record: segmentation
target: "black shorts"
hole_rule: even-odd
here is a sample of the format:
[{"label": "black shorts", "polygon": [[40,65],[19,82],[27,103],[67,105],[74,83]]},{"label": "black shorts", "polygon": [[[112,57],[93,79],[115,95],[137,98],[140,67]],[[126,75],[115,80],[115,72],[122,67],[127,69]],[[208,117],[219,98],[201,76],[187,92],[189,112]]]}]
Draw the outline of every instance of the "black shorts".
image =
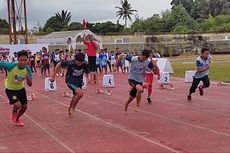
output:
[{"label": "black shorts", "polygon": [[50,67],[50,65],[48,64],[44,64],[43,67],[45,69],[49,69]]},{"label": "black shorts", "polygon": [[83,80],[79,80],[75,83],[66,82],[67,85],[73,92],[74,95],[77,88],[83,89],[82,88],[83,84]]},{"label": "black shorts", "polygon": [[210,81],[208,75],[207,75],[202,78],[195,78],[194,76],[193,81],[191,88],[190,89],[190,93],[195,93],[196,90],[201,80],[203,83],[203,87],[208,88],[210,85]]},{"label": "black shorts", "polygon": [[25,88],[20,89],[22,90],[12,90],[6,89],[5,91],[9,100],[9,104],[12,105],[16,103],[16,102],[20,102],[22,106],[23,105],[26,105],[27,103],[27,97]]},{"label": "black shorts", "polygon": [[107,68],[107,65],[102,65],[102,68]]},{"label": "black shorts", "polygon": [[101,65],[99,64],[95,66],[98,68],[101,68]]},{"label": "black shorts", "polygon": [[88,56],[88,63],[90,71],[91,72],[96,72],[97,69],[96,64],[96,56]]},{"label": "black shorts", "polygon": [[135,97],[136,97],[137,91],[136,87],[137,85],[141,85],[141,87],[143,83],[138,82],[134,80],[129,79],[128,81],[131,86],[132,87],[133,87],[130,92],[130,96]]}]

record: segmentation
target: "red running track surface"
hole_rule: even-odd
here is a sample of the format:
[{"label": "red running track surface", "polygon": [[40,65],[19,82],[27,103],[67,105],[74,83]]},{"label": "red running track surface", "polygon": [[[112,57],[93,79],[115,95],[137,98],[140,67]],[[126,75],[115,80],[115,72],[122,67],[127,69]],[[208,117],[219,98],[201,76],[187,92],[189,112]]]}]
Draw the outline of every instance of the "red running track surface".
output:
[{"label": "red running track surface", "polygon": [[[128,84],[126,74],[114,74],[115,77],[116,87],[112,89],[113,94],[110,96],[96,94],[96,88],[101,87],[102,82],[100,81],[98,85],[88,86],[83,98],[79,103],[73,117],[69,117],[67,113],[68,106],[71,98],[66,97],[62,97],[62,91],[69,91],[65,84],[64,78],[57,77],[58,91],[54,92],[44,92],[44,78],[39,77],[39,74],[35,74],[32,88],[26,87],[28,93],[34,92],[36,96],[35,100],[29,102],[27,112],[22,118],[25,124],[25,127],[18,127],[10,123],[11,106],[8,105],[3,81],[5,76],[1,75],[0,90],[0,152],[93,152],[127,152],[134,153],[147,152],[152,153],[167,152],[230,152],[230,102],[229,87],[219,86],[212,84],[210,88],[205,90],[205,96],[200,97],[198,93],[194,94],[192,103],[188,103],[186,99],[187,92],[191,84],[184,83],[182,79],[172,78],[172,83],[176,90],[160,90],[155,80],[152,97],[153,103],[148,105],[146,101],[147,91],[143,93],[140,112],[134,112],[135,108],[136,102],[131,103],[127,113],[124,113],[124,102],[127,100],[130,88]],[[102,81],[102,74],[98,79]]]}]

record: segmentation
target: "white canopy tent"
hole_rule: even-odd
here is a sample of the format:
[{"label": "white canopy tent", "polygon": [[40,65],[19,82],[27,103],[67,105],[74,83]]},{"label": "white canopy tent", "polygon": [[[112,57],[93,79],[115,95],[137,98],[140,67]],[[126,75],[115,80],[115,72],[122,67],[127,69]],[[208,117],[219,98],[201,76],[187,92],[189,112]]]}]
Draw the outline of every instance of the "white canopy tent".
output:
[{"label": "white canopy tent", "polygon": [[82,43],[82,39],[83,35],[87,36],[88,35],[92,35],[98,43],[101,48],[102,48],[102,39],[98,36],[89,30],[77,30],[75,31],[70,31],[54,32],[47,35],[39,39],[37,39],[37,43],[40,44],[63,44],[68,45],[70,47],[72,46],[73,49],[75,49],[76,45]]},{"label": "white canopy tent", "polygon": [[174,73],[171,63],[167,58],[154,58],[154,60],[157,60],[157,64],[159,68],[160,72],[165,72]]}]

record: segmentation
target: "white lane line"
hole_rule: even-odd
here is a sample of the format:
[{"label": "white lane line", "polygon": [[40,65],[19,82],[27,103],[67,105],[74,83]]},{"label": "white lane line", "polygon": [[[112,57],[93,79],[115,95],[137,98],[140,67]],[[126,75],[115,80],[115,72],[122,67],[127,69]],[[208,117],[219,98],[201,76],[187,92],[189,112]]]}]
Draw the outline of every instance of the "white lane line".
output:
[{"label": "white lane line", "polygon": [[[185,97],[186,100],[187,98],[187,94],[189,93],[184,92],[186,93],[181,93],[181,94],[177,92],[176,94],[176,92],[172,92],[172,90],[168,90],[167,89],[163,90],[159,90],[159,89],[160,88],[155,88],[153,89],[158,89],[158,90],[154,90],[154,92],[161,93],[165,91],[166,92],[168,92],[164,94],[166,94],[169,93],[174,95],[176,96]],[[221,100],[210,98],[205,97],[205,101],[206,100],[207,100],[214,103],[219,103],[217,104],[221,103],[230,105],[229,104],[229,102],[225,102],[222,100]],[[200,100],[204,100],[204,98],[203,98],[200,96],[196,96],[195,98]],[[125,86],[127,85],[116,83],[117,85],[121,86]],[[207,92],[211,94],[212,91],[210,92],[211,91]],[[173,90],[173,91],[177,91],[175,90]],[[129,93],[128,90],[127,93]]]},{"label": "white lane line", "polygon": [[[155,113],[151,113],[147,111],[141,110],[140,111],[140,112],[151,115],[152,116],[158,117],[163,119],[172,121],[178,123],[187,125],[195,128],[200,129],[211,132],[212,133],[228,137],[230,137],[230,134],[229,134],[215,130],[208,128],[197,125],[190,123],[179,120],[172,118],[161,115]],[[100,99],[100,101],[104,101],[104,102],[112,104],[117,105],[124,107],[124,105],[115,103],[111,101],[104,99]],[[91,98],[95,98],[96,97],[92,96],[86,94],[83,96],[87,96]],[[131,107],[129,107],[133,110],[135,110],[135,108]]]},{"label": "white lane line", "polygon": [[6,102],[0,102],[0,104],[9,104]]},{"label": "white lane line", "polygon": [[[52,134],[44,127],[34,120],[29,116],[25,113],[24,116],[26,117],[33,123],[38,127],[44,132],[52,139],[62,146],[64,148],[70,152],[72,153],[76,153],[75,152],[61,141]],[[6,100],[6,98],[2,96],[2,98]]]},{"label": "white lane line", "polygon": [[[131,135],[135,136],[148,142],[152,143],[161,147],[168,150],[176,153],[180,153],[180,152],[174,149],[162,144],[158,142],[156,141],[158,140],[153,140],[140,135],[138,133],[131,131],[119,126],[112,123],[104,120],[102,119],[85,112],[78,109],[75,109],[79,112],[89,117],[99,121],[107,125],[109,125],[115,128],[130,134]],[[68,108],[69,107],[68,105],[61,102],[52,98],[51,98],[48,96],[42,94],[33,90],[31,90],[37,94],[42,96],[45,97],[45,98],[55,102]]]},{"label": "white lane line", "polygon": [[68,151],[72,153],[75,153],[75,151],[74,151],[69,147],[65,144],[63,143],[65,142],[61,141],[47,130],[47,129],[34,120],[29,116],[26,114],[24,114],[28,119],[38,127],[44,132],[51,138],[64,148]]},{"label": "white lane line", "polygon": [[[230,134],[225,133],[211,129],[197,125],[190,123],[175,119],[171,118],[161,115],[153,113],[147,112],[149,111],[140,110],[140,112],[151,115],[152,116],[158,117],[163,119],[172,121],[178,123],[183,124],[194,127],[200,129],[204,130],[220,135],[230,137]],[[101,101],[105,101],[103,102],[108,103],[124,107],[124,105],[116,103],[103,99],[99,100]],[[93,96],[85,95],[83,96],[89,96],[87,97],[93,98]],[[134,110],[136,109],[132,107],[128,107],[132,109],[130,110]]]}]

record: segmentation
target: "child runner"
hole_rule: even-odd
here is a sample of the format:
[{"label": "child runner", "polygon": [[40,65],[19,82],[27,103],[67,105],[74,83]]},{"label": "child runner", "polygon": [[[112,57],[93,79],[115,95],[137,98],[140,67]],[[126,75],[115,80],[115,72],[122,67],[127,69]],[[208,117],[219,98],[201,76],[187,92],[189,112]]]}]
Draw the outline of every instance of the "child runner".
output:
[{"label": "child runner", "polygon": [[29,56],[30,66],[32,73],[35,72],[36,74],[37,70],[36,72],[35,61],[35,53],[34,55],[30,52],[29,51]]},{"label": "child runner", "polygon": [[[97,73],[100,73],[101,75],[101,61],[99,57],[99,54],[96,58],[96,63],[97,69]],[[99,72],[98,70],[99,68]]]},{"label": "child runner", "polygon": [[83,74],[86,73],[86,77],[88,80],[88,73],[90,73],[87,62],[83,59],[85,59],[85,55],[83,53],[79,53],[75,55],[75,60],[65,61],[60,62],[62,63],[58,63],[50,79],[52,81],[54,81],[57,73],[61,68],[67,68],[67,71],[65,80],[67,85],[73,92],[73,97],[71,101],[69,106],[68,113],[70,116],[75,110],[76,106],[79,101],[83,96],[82,83],[83,85]]},{"label": "child runner", "polygon": [[115,72],[115,68],[116,60],[114,53],[111,54],[111,59],[112,71]]},{"label": "child runner", "polygon": [[143,87],[142,86],[145,79],[146,73],[146,68],[153,69],[154,67],[153,63],[148,60],[150,53],[148,50],[143,50],[140,56],[138,56],[126,55],[126,58],[124,54],[123,53],[120,57],[119,55],[118,62],[122,61],[120,60],[125,57],[125,59],[131,62],[131,66],[130,73],[128,78],[129,84],[130,84],[132,88],[130,92],[130,96],[128,100],[125,104],[125,112],[127,111],[129,103],[130,104],[136,97],[137,105],[136,111],[140,111],[139,110],[141,99],[141,95],[143,91]]},{"label": "child runner", "polygon": [[109,54],[107,48],[105,48],[104,51],[107,57],[107,62],[110,72],[112,72],[111,63],[111,57],[110,52]]},{"label": "child runner", "polygon": [[122,58],[121,61],[120,59],[118,63],[118,58],[121,53],[120,49],[117,47],[116,50],[115,57],[116,61],[116,65],[117,73],[119,73],[119,68],[120,66],[122,73],[123,71],[122,62]]},{"label": "child runner", "polygon": [[103,69],[106,75],[107,73],[107,56],[104,49],[103,51],[102,49],[102,52],[99,57],[101,59],[101,63],[102,71],[103,73]]},{"label": "child runner", "polygon": [[[9,62],[6,56],[7,55],[3,55],[3,57],[2,61],[5,62]],[[9,75],[8,74],[7,69],[3,68],[5,72],[5,76]]]},{"label": "child runner", "polygon": [[47,76],[46,73],[47,70],[48,72],[48,76],[50,76],[50,55],[45,47],[43,51],[44,51],[44,55],[43,53],[42,58],[43,63],[42,61],[43,67],[43,76]]},{"label": "child runner", "polygon": [[20,118],[25,112],[27,108],[27,100],[26,91],[24,87],[24,80],[26,79],[28,86],[32,86],[32,73],[30,68],[27,64],[28,59],[28,55],[26,51],[21,51],[19,52],[18,53],[18,63],[16,63],[0,62],[0,67],[2,67],[8,70],[8,76],[5,80],[5,85],[6,89],[5,91],[9,100],[10,105],[13,105],[13,109],[11,117],[11,121],[19,126],[24,126],[24,124]]},{"label": "child runner", "polygon": [[[124,63],[124,73],[130,74],[129,73],[130,62],[127,60],[125,60]],[[127,52],[126,55],[129,55]]]},{"label": "child runner", "polygon": [[[61,60],[61,56],[60,51],[59,49],[55,49],[55,54],[54,52],[53,56],[54,70],[56,66]],[[58,73],[57,71],[57,76],[60,76],[58,75],[62,76],[62,72],[60,70]]]},{"label": "child runner", "polygon": [[192,85],[189,92],[189,95],[187,97],[189,102],[190,101],[192,100],[191,94],[192,95],[193,92],[194,94],[201,80],[203,83],[203,85],[200,85],[199,88],[200,95],[203,96],[204,94],[203,88],[208,88],[210,85],[210,81],[208,75],[208,71],[210,67],[212,57],[210,55],[209,49],[203,48],[202,47],[201,54],[202,54],[201,56],[197,58],[196,63],[197,70],[194,77]]},{"label": "child runner", "polygon": [[152,102],[150,97],[152,93],[152,86],[153,82],[154,74],[158,75],[158,81],[160,78],[160,73],[159,69],[157,65],[157,60],[154,60],[151,58],[148,59],[153,63],[154,67],[154,69],[151,69],[147,68],[146,71],[146,84],[147,82],[146,87],[148,91],[147,103],[148,102],[150,104]]},{"label": "child runner", "polygon": [[41,57],[39,53],[36,53],[36,59],[35,57],[36,60],[37,66],[39,69],[40,65]]}]

